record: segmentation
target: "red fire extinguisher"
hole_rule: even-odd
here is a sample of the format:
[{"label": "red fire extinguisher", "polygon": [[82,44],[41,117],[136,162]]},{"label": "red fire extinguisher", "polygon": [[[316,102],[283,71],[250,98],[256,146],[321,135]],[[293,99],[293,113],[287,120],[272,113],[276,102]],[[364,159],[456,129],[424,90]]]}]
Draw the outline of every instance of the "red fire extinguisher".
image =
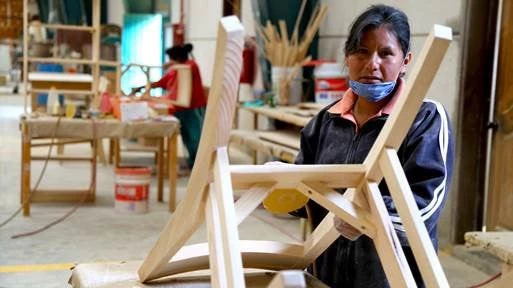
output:
[{"label": "red fire extinguisher", "polygon": [[172,25],[173,29],[173,44],[176,45],[182,45],[184,44],[185,36],[185,30],[184,23],[180,22],[181,23],[176,23]]},{"label": "red fire extinguisher", "polygon": [[244,44],[244,48],[242,53],[243,63],[241,74],[240,83],[244,83],[252,85],[254,84],[256,73],[256,60],[257,62],[256,53],[256,44],[254,39],[247,39]]}]

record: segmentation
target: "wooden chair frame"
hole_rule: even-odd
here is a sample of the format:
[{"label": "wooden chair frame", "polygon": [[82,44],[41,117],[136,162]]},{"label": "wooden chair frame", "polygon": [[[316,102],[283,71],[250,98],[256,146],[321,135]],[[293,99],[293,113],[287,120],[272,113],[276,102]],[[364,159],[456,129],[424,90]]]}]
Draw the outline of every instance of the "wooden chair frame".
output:
[{"label": "wooden chair frame", "polygon": [[[399,98],[392,112],[363,164],[335,165],[229,165],[227,145],[235,107],[241,64],[241,55],[243,43],[243,28],[236,17],[232,16],[221,19],[218,33],[214,73],[198,156],[184,198],[140,268],[138,272],[141,281],[148,281],[165,276],[201,269],[211,269],[211,280],[214,287],[245,287],[243,268],[256,268],[276,270],[293,269],[303,269],[311,263],[340,236],[333,224],[333,216],[339,217],[373,239],[377,251],[390,284],[395,287],[414,287],[415,283],[382,198],[378,183],[385,178],[405,228],[408,239],[425,283],[429,287],[448,287],[448,283],[419,212],[396,152],[412,123],[450,43],[452,32],[450,28],[436,25],[428,37],[425,45],[411,73],[404,92]],[[237,226],[257,207],[270,191],[276,188],[295,188],[330,211],[325,218],[303,244],[292,244],[269,241],[239,240]],[[183,246],[189,238],[205,219],[208,232],[208,243]],[[234,189],[248,189],[235,204],[232,197]],[[335,187],[347,187],[347,192],[343,195],[335,191]]]}]

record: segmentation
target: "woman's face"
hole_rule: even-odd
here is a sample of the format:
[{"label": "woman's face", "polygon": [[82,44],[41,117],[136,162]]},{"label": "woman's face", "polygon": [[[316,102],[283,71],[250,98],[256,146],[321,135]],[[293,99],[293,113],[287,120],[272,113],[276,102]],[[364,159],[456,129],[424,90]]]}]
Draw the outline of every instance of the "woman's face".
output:
[{"label": "woman's face", "polygon": [[395,35],[385,27],[382,26],[365,32],[356,51],[346,57],[346,63],[348,67],[350,80],[356,81],[369,84],[396,81],[401,73],[406,72],[406,66],[411,60],[411,52],[404,56],[399,43]]}]

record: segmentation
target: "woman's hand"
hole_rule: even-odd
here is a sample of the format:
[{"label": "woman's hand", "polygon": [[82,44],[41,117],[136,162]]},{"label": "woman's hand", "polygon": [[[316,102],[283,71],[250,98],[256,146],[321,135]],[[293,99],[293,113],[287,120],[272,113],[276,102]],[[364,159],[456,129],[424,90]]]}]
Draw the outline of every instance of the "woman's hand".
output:
[{"label": "woman's hand", "polygon": [[358,239],[362,234],[360,231],[355,228],[338,217],[334,217],[334,225],[338,232],[344,237],[352,241],[354,241]]}]

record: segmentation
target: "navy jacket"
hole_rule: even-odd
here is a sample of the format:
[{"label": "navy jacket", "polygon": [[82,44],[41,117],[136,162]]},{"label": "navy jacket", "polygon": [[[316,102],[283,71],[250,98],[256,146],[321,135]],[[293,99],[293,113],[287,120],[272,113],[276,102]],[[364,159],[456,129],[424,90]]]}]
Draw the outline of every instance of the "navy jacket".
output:
[{"label": "navy jacket", "polygon": [[[424,222],[426,226],[435,249],[438,249],[437,232],[437,225],[448,191],[451,180],[454,153],[453,132],[446,112],[440,103],[425,99],[399,150],[398,155]],[[295,162],[297,164],[362,164],[388,117],[386,114],[369,120],[357,131],[354,123],[328,111],[335,103],[320,111],[301,131],[301,148]],[[387,287],[388,283],[371,239],[363,235],[357,241],[351,241],[341,236],[316,261],[312,272],[321,280],[332,287]],[[416,281],[422,287],[422,280],[407,240],[402,223],[384,180],[379,185],[383,198]],[[311,200],[309,204],[313,227],[317,226],[328,212]],[[305,216],[304,209],[291,213],[300,216]]]}]

